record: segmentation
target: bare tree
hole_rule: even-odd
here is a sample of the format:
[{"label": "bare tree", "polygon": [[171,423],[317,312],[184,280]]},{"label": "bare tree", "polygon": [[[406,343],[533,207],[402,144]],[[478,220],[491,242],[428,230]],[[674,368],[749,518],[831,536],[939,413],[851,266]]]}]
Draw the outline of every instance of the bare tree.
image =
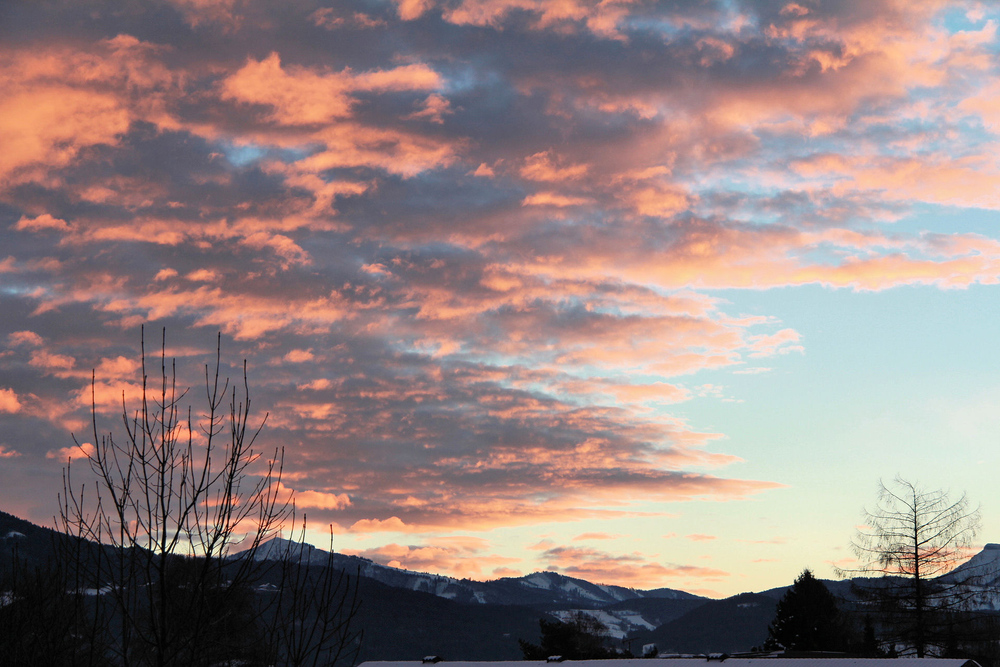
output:
[{"label": "bare tree", "polygon": [[889,642],[921,657],[936,650],[945,650],[954,637],[954,627],[970,609],[970,603],[977,594],[977,587],[970,576],[946,576],[967,557],[968,549],[980,526],[979,507],[972,508],[965,493],[953,501],[944,490],[928,490],[897,476],[890,487],[879,481],[878,498],[874,508],[863,510],[863,523],[852,542],[852,548],[859,561],[858,569],[840,571],[841,575],[870,577],[865,584],[856,588],[867,609],[876,608]]},{"label": "bare tree", "polygon": [[298,539],[285,540],[269,573],[277,582],[268,605],[268,613],[271,617],[268,636],[276,661],[291,667],[334,665],[342,659],[352,665],[359,651],[362,633],[351,625],[359,607],[357,578],[352,582],[346,571],[335,567],[333,560],[333,533],[331,525],[329,551],[317,553],[304,543],[306,524],[304,517]]},{"label": "bare tree", "polygon": [[[277,622],[281,615],[264,611],[255,588],[272,565],[257,557],[257,551],[287,523],[294,521],[294,505],[281,486],[283,450],[264,458],[254,446],[266,417],[253,426],[245,361],[241,389],[221,377],[221,334],[218,340],[214,368],[205,367],[205,409],[199,416],[183,404],[188,391],[178,390],[175,362],[167,360],[164,334],[155,375],[149,377],[144,339],[141,354],[141,393],[132,411],[122,396],[122,433],[99,432],[96,399],[92,388],[91,423],[93,450],[80,445],[96,481],[76,487],[67,465],[58,521],[61,530],[72,537],[108,546],[76,564],[86,580],[105,586],[94,612],[114,628],[113,661],[124,666],[212,665],[238,659],[243,664],[274,664],[289,653],[285,647],[266,644],[266,637],[281,637],[260,627],[267,619]],[[315,603],[338,605],[337,595],[352,599],[349,580],[340,587],[321,591],[328,596]],[[296,581],[281,581],[281,595],[297,598],[306,592],[295,587]],[[339,605],[347,624],[356,608],[356,598],[346,607]],[[235,558],[231,552],[238,543],[241,553]]]}]

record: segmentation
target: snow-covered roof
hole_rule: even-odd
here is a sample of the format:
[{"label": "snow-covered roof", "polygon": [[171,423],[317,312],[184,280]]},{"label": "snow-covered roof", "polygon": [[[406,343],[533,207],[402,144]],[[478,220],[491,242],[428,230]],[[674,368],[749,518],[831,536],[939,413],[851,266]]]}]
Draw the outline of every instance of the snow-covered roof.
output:
[{"label": "snow-covered roof", "polygon": [[[892,659],[864,658],[799,658],[785,657],[729,658],[720,661],[717,656],[710,660],[704,657],[692,658],[627,659],[592,660],[588,661],[563,661],[562,665],[594,667],[717,667],[721,662],[726,667],[858,667],[979,667],[976,661],[961,659],[915,658],[905,657]],[[438,663],[438,667],[552,667],[544,661],[445,661]],[[422,663],[418,661],[368,661],[358,667],[419,667]]]}]

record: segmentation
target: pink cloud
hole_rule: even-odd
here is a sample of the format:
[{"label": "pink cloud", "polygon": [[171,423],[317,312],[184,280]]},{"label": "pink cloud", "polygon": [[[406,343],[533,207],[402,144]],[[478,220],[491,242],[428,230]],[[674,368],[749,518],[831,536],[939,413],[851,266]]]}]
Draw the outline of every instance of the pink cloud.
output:
[{"label": "pink cloud", "polygon": [[[111,142],[127,129],[128,113],[112,95],[55,86],[43,87],[39,86],[26,89],[8,88],[8,92],[0,102],[0,141],[6,147],[0,159],[0,175],[9,185],[30,177],[32,166],[46,167],[67,165],[83,147]],[[30,223],[25,222],[23,228],[29,228]]]},{"label": "pink cloud", "polygon": [[95,377],[99,379],[118,379],[122,377],[133,376],[139,372],[140,368],[139,361],[133,358],[120,355],[114,358],[102,358],[99,364],[94,371]]},{"label": "pink cloud", "polygon": [[[173,123],[164,106],[163,91],[175,85],[173,75],[156,60],[156,47],[126,35],[118,35],[79,51],[61,47],[31,48],[23,51],[7,50],[0,54],[0,79],[5,81],[6,94],[0,102],[0,139],[6,148],[0,159],[0,174],[8,187],[44,176],[51,169],[71,165],[83,149],[96,145],[115,144],[135,117],[163,123]],[[24,227],[62,229],[59,219],[44,214],[33,219],[22,217]],[[145,89],[146,96],[131,97],[124,89],[127,85]]]},{"label": "pink cloud", "polygon": [[262,61],[249,60],[241,69],[226,79],[221,88],[223,98],[245,103],[264,104],[272,107],[271,120],[286,125],[313,125],[351,116],[355,100],[351,93],[366,91],[431,90],[440,87],[442,80],[438,74],[424,64],[411,64],[390,69],[355,74],[349,70],[338,72],[317,72],[301,67],[282,67],[279,55],[275,51]]},{"label": "pink cloud", "polygon": [[632,189],[622,193],[621,197],[641,215],[664,217],[669,217],[689,209],[691,205],[691,200],[689,195],[675,186],[659,186],[657,187],[645,187]]},{"label": "pink cloud", "polygon": [[721,570],[697,566],[664,564],[638,553],[615,555],[593,549],[574,547],[553,547],[541,555],[549,569],[593,582],[643,588],[684,585],[677,582],[699,581],[704,582],[724,580],[730,574]]},{"label": "pink cloud", "polygon": [[154,280],[159,281],[168,280],[177,276],[178,276],[178,272],[174,269],[166,268],[167,269],[162,269],[155,274]]},{"label": "pink cloud", "polygon": [[0,412],[12,413],[16,413],[20,410],[22,406],[14,390],[9,388],[0,388]]},{"label": "pink cloud", "polygon": [[43,349],[40,349],[32,351],[29,363],[33,366],[41,368],[50,371],[64,371],[72,369],[76,365],[76,361],[72,356],[53,353]]},{"label": "pink cloud", "polygon": [[472,173],[474,175],[478,177],[487,178],[494,178],[496,174],[493,168],[485,163],[481,163]]},{"label": "pink cloud", "polygon": [[[162,45],[102,32],[152,20],[139,9],[124,22],[97,12],[72,44],[51,37],[0,49],[0,191],[9,213],[1,270],[12,283],[7,363],[18,369],[0,396],[6,420],[41,419],[58,428],[86,426],[89,369],[96,368],[98,410],[114,413],[136,384],[114,381],[136,371],[121,343],[141,321],[157,320],[185,337],[177,349],[200,354],[187,340],[217,330],[258,375],[270,436],[289,447],[289,485],[325,517],[360,533],[441,531],[661,513],[666,503],[745,498],[778,485],[702,473],[737,462],[720,435],[671,414],[665,404],[722,395],[724,381],[677,383],[672,378],[712,370],[751,375],[748,361],[803,350],[796,323],[742,316],[714,290],[818,285],[864,291],[916,284],[952,288],[1000,282],[1000,242],[985,233],[912,231],[919,223],[894,226],[914,203],[997,209],[995,48],[996,26],[980,16],[968,30],[948,31],[941,3],[871,3],[864,14],[802,2],[728,12],[708,5],[655,5],[589,0],[397,0],[394,14],[355,15],[338,6],[287,13],[250,0],[171,0],[188,29],[183,40],[152,30]],[[468,547],[441,542],[437,556],[412,545],[383,556],[405,564],[423,557],[459,572]],[[615,556],[580,553],[551,563],[624,579]],[[332,48],[393,34],[392,52]],[[217,39],[246,43],[251,25],[256,51],[208,48]],[[470,51],[455,26],[471,26],[485,39]],[[38,14],[58,29],[61,12],[39,4]],[[53,324],[57,315],[80,325],[71,332]],[[653,566],[652,557],[637,555],[635,567]],[[669,575],[646,567],[647,579]]]},{"label": "pink cloud", "polygon": [[0,444],[0,459],[4,459],[15,458],[21,456],[21,453],[17,451],[12,449],[8,449],[5,445]]},{"label": "pink cloud", "polygon": [[473,548],[450,545],[405,546],[393,543],[379,547],[362,550],[349,550],[344,552],[354,555],[358,555],[388,566],[418,571],[433,572],[459,578],[482,578],[484,568],[501,567],[518,562],[520,559],[483,553],[484,545],[478,545]]},{"label": "pink cloud", "polygon": [[592,533],[583,533],[573,538],[574,541],[597,540],[607,540],[620,539],[626,536],[619,534],[597,533],[590,532]]},{"label": "pink cloud", "polygon": [[790,328],[785,328],[773,334],[753,337],[750,347],[750,358],[770,357],[779,354],[786,354],[793,351],[803,352],[804,348],[800,345],[796,345],[801,339],[801,334]]},{"label": "pink cloud", "polygon": [[400,18],[405,21],[414,20],[418,18],[434,6],[436,0],[392,0],[396,3],[398,13]]},{"label": "pink cloud", "polygon": [[92,443],[86,442],[78,446],[74,446],[51,450],[46,453],[46,458],[51,459],[55,459],[64,462],[73,459],[81,459],[91,457],[95,455],[96,451]]},{"label": "pink cloud", "polygon": [[305,350],[299,349],[293,349],[284,355],[283,359],[288,362],[295,363],[301,363],[311,361],[315,359],[312,349]]},{"label": "pink cloud", "polygon": [[334,385],[328,378],[319,378],[300,385],[296,388],[300,390],[325,390],[330,388]]},{"label": "pink cloud", "polygon": [[8,341],[11,346],[19,346],[23,345],[37,347],[42,346],[44,342],[41,336],[34,332],[25,330],[14,332],[8,335]]},{"label": "pink cloud", "polygon": [[293,489],[281,484],[278,491],[291,497],[298,508],[309,508],[325,510],[340,510],[349,507],[352,503],[347,493],[333,493],[324,491]]},{"label": "pink cloud", "polygon": [[548,182],[563,182],[579,179],[587,174],[589,167],[585,164],[562,164],[566,162],[549,150],[532,155],[526,159],[520,170],[520,175],[528,180]]},{"label": "pink cloud", "polygon": [[15,225],[15,229],[37,231],[45,230],[66,231],[69,229],[69,225],[63,220],[54,217],[46,213],[30,219],[26,216],[22,216]]},{"label": "pink cloud", "polygon": [[411,120],[426,120],[433,123],[440,124],[444,124],[444,116],[455,113],[447,99],[435,93],[428,96],[422,104],[420,109],[404,117],[404,119]]},{"label": "pink cloud", "polygon": [[522,206],[549,206],[563,208],[561,207],[581,206],[594,202],[591,198],[584,197],[563,195],[552,191],[543,191],[527,196],[522,202]]},{"label": "pink cloud", "polygon": [[[588,30],[603,37],[615,39],[622,38],[617,27],[627,14],[629,1],[597,2],[593,0],[571,0],[560,2],[548,2],[544,0],[463,0],[455,6],[450,7],[442,13],[445,20],[460,25],[494,26],[499,27],[510,14],[522,11],[533,17],[531,26],[537,30],[573,31],[579,22]],[[417,18],[435,4],[433,0],[397,0],[402,18],[406,7],[406,17]]]},{"label": "pink cloud", "polygon": [[357,521],[348,528],[352,532],[364,533],[379,532],[419,532],[418,528],[404,524],[398,517],[393,516],[385,520],[373,519],[364,519]]}]

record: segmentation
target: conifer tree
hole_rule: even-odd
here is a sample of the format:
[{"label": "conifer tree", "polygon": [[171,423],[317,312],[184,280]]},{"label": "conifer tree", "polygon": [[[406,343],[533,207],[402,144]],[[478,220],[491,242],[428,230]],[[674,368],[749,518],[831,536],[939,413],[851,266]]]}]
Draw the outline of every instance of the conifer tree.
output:
[{"label": "conifer tree", "polygon": [[768,629],[769,635],[764,647],[769,650],[782,649],[800,651],[843,651],[846,646],[846,637],[836,600],[822,581],[816,579],[809,569],[805,569],[778,603],[775,617]]}]

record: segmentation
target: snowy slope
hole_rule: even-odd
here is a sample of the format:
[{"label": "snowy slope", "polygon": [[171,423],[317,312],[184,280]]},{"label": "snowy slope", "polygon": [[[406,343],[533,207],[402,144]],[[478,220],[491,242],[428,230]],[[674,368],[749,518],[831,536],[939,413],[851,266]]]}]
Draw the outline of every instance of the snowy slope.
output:
[{"label": "snowy slope", "polygon": [[[552,607],[580,606],[590,608],[601,607],[623,601],[646,598],[697,600],[702,598],[685,592],[668,589],[645,591],[616,586],[596,584],[552,572],[538,572],[521,577],[482,582],[411,571],[378,564],[366,559],[328,552],[308,544],[295,543],[281,538],[275,538],[259,547],[255,557],[259,560],[279,560],[287,553],[297,558],[301,551],[305,561],[314,564],[325,564],[329,558],[335,567],[351,570],[359,569],[361,575],[393,587],[428,593],[460,602],[474,604],[509,604]],[[643,627],[645,623],[639,620],[638,627]]]},{"label": "snowy slope", "polygon": [[637,612],[625,610],[583,609],[574,609],[572,610],[556,610],[549,613],[562,621],[567,622],[571,621],[579,615],[583,615],[594,619],[601,623],[607,630],[606,635],[618,639],[624,638],[638,629],[649,630],[654,630],[657,626]]},{"label": "snowy slope", "polygon": [[972,606],[979,609],[1000,610],[1000,544],[989,543],[977,554],[969,560],[940,578],[945,582],[952,583],[964,581],[968,587],[977,593],[971,600]]},{"label": "snowy slope", "polygon": [[989,543],[977,554],[942,578],[952,580],[959,578],[973,577],[979,580],[984,584],[991,584],[1000,578],[1000,544]]}]

